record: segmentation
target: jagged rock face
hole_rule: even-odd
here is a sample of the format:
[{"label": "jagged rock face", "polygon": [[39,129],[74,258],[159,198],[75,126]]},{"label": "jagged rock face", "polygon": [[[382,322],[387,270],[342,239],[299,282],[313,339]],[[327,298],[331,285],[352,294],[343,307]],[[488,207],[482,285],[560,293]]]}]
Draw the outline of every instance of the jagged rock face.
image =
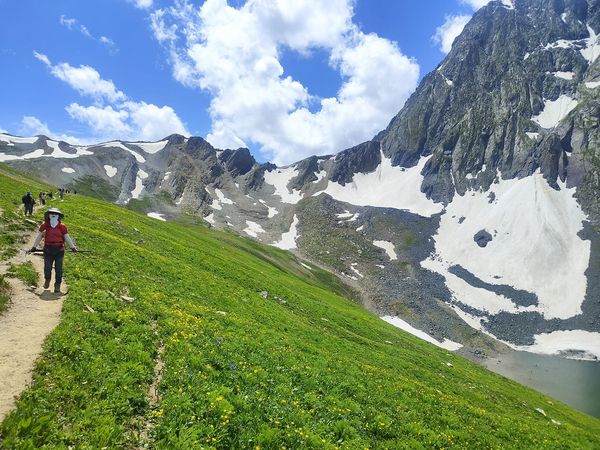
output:
[{"label": "jagged rock face", "polygon": [[173,135],[157,143],[114,142],[79,148],[40,137],[23,139],[0,134],[0,160],[54,183],[88,185],[123,204],[144,197],[151,199],[145,210],[174,215],[183,210],[201,215],[213,226],[234,231],[297,253],[331,269],[363,292],[366,306],[381,315],[399,315],[442,342],[446,337],[480,354],[499,347],[477,328],[509,343],[543,351],[547,336],[566,340],[558,349],[590,356],[596,351],[586,344],[600,338],[600,38],[600,0],[506,0],[492,2],[478,11],[457,40],[447,58],[427,76],[388,127],[371,140],[331,156],[314,156],[285,167],[257,163],[247,149],[217,150],[202,138]]},{"label": "jagged rock face", "polygon": [[588,99],[599,97],[590,86],[599,79],[598,48],[588,41],[593,30],[600,31],[600,16],[597,1],[574,0],[570,1],[516,0],[512,9],[500,2],[494,2],[479,11],[456,40],[448,57],[426,77],[400,113],[393,119],[381,138],[384,153],[392,158],[393,163],[409,167],[415,164],[421,155],[434,154],[426,167],[423,191],[436,201],[451,202],[455,191],[462,195],[469,189],[478,188],[489,189],[499,170],[503,178],[525,177],[539,169],[552,186],[556,186],[556,178],[581,178],[581,169],[576,162],[569,164],[569,156],[583,154],[598,137],[597,126],[598,110],[590,105]]}]

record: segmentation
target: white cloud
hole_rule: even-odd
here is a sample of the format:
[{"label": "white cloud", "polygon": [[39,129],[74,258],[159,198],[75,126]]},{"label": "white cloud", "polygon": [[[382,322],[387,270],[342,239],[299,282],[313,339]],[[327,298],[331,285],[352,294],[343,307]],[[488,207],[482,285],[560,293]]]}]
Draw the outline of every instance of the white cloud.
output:
[{"label": "white cloud", "polygon": [[[124,140],[145,140],[150,141],[162,138],[173,133],[189,135],[184,124],[170,105],[160,106],[143,102],[139,102],[128,99],[125,94],[117,89],[113,82],[102,79],[98,71],[92,67],[86,66],[74,67],[67,63],[53,65],[47,56],[34,51],[34,57],[43,62],[50,68],[52,74],[72,87],[81,94],[93,97],[95,101],[95,105],[85,106],[75,102],[68,105],[65,109],[71,118],[87,125],[90,129],[91,135],[85,138],[86,142],[117,139]],[[30,133],[43,134],[55,136],[42,121],[36,118],[27,116],[23,120],[23,129]],[[75,143],[82,139],[72,138],[71,142]]]},{"label": "white cloud", "polygon": [[46,55],[39,53],[36,51],[33,52],[35,58],[46,64],[47,66],[51,66],[51,65],[50,61]]},{"label": "white cloud", "polygon": [[115,107],[109,106],[82,106],[74,102],[65,108],[72,118],[89,126],[94,136],[97,136],[97,140],[109,140],[113,139],[128,140],[140,140],[155,141],[173,133],[189,135],[189,133],[173,109],[168,106],[161,107],[143,102],[136,102],[128,101]]},{"label": "white cloud", "polygon": [[152,7],[153,5],[153,0],[127,0],[131,3],[136,7],[140,9],[148,9]]},{"label": "white cloud", "polygon": [[47,56],[34,51],[34,56],[48,66],[54,76],[67,83],[81,94],[93,97],[98,100],[102,99],[106,99],[112,102],[125,99],[124,93],[117,90],[114,84],[111,80],[105,80],[101,78],[99,73],[92,67],[83,65],[79,67],[74,67],[67,63],[60,63],[53,66]]},{"label": "white cloud", "polygon": [[80,122],[85,123],[91,127],[93,135],[101,136],[105,136],[110,138],[122,136],[123,137],[128,136],[132,133],[132,129],[127,123],[128,115],[127,111],[120,110],[116,110],[111,106],[82,106],[77,103],[72,103],[65,108],[69,115]]},{"label": "white cloud", "polygon": [[482,7],[488,4],[491,0],[461,0],[461,3],[471,6],[474,10],[480,9]]},{"label": "white cloud", "polygon": [[126,102],[123,107],[128,111],[131,124],[133,126],[136,140],[157,140],[173,133],[176,133],[189,136],[189,133],[180,119],[172,108],[168,106],[159,107],[153,104],[148,104],[144,102]]},{"label": "white cloud", "polygon": [[471,18],[469,15],[459,15],[457,16],[446,16],[445,23],[436,29],[436,33],[433,37],[434,42],[440,44],[440,50],[444,53],[449,53],[452,47],[452,45],[455,39],[462,31]]},{"label": "white cloud", "polygon": [[[225,0],[207,0],[199,9],[185,0],[179,0],[174,7],[155,11],[151,17],[152,28],[156,39],[169,50],[174,78],[184,85],[204,89],[212,94],[210,109],[212,128],[207,138],[214,145],[220,147],[237,147],[250,143],[257,144],[265,155],[279,164],[291,162],[312,154],[333,153],[371,138],[375,133],[384,128],[417,85],[419,67],[402,53],[395,44],[376,35],[362,33],[352,22],[353,0],[316,0],[309,2],[298,2],[294,0],[248,0],[240,9],[229,6]],[[283,51],[295,51],[308,56],[313,49],[322,49],[330,53],[329,65],[340,72],[341,84],[335,98],[314,98],[306,87],[286,74],[279,57]],[[321,106],[317,111],[312,111],[309,106]]]},{"label": "white cloud", "polygon": [[65,15],[61,15],[60,18],[60,24],[68,28],[69,29],[73,29],[73,27],[77,24],[77,20],[73,18],[67,18]]},{"label": "white cloud", "polygon": [[49,128],[47,124],[43,122],[35,116],[24,116],[21,122],[20,133],[25,136],[38,135],[44,135],[51,138],[51,139],[68,142],[77,145],[87,143],[87,142],[73,136],[52,132]]},{"label": "white cloud", "polygon": [[37,118],[33,116],[24,116],[21,123],[22,128],[26,133],[48,135],[51,133],[47,125]]},{"label": "white cloud", "polygon": [[108,47],[112,53],[118,51],[117,47],[114,41],[107,37],[103,36],[97,38],[89,31],[87,27],[82,24],[80,24],[78,20],[74,18],[69,18],[64,15],[61,15],[59,20],[60,24],[64,26],[70,30],[78,31],[86,37],[95,41],[99,42],[104,45]]}]

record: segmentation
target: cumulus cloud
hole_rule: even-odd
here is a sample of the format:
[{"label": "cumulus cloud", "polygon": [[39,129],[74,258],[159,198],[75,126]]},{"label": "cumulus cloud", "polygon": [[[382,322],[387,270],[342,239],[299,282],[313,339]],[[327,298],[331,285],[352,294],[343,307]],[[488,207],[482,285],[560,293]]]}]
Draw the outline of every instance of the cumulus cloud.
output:
[{"label": "cumulus cloud", "polygon": [[[109,80],[104,80],[96,69],[88,66],[74,67],[67,63],[61,63],[53,65],[47,56],[34,51],[34,57],[46,64],[54,76],[68,84],[82,95],[92,97],[96,103],[87,106],[74,102],[68,105],[65,109],[71,118],[90,127],[91,136],[85,138],[86,142],[117,139],[124,140],[145,140],[150,141],[160,139],[172,133],[178,133],[184,135],[190,135],[184,124],[170,105],[160,106],[130,99]],[[34,117],[28,116],[23,119],[22,128],[30,133],[43,134],[54,136],[43,122]],[[72,138],[71,142],[81,141],[81,139]]]},{"label": "cumulus cloud", "polygon": [[53,139],[65,141],[77,145],[87,143],[80,139],[73,136],[54,132],[50,130],[47,124],[34,116],[24,116],[21,121],[20,132],[21,134],[26,136],[31,135],[44,135]]},{"label": "cumulus cloud", "polygon": [[50,68],[51,72],[54,76],[68,84],[82,95],[90,96],[98,100],[106,99],[112,102],[125,99],[125,94],[117,89],[112,81],[102,79],[99,73],[92,67],[83,65],[79,67],[74,67],[67,63],[52,64],[47,56],[34,51],[34,57],[43,62]]},{"label": "cumulus cloud", "polygon": [[[208,0],[199,8],[184,0],[178,0],[175,6],[155,11],[150,18],[155,38],[168,49],[174,78],[184,85],[205,90],[212,95],[209,113],[212,120],[212,128],[207,138],[214,145],[220,148],[256,144],[265,156],[279,164],[288,163],[313,154],[333,153],[371,138],[396,114],[415,87],[418,80],[419,68],[416,62],[405,56],[395,44],[374,34],[364,34],[353,22],[353,0],[314,0],[309,3],[292,0],[249,0],[239,8],[231,6],[224,0]],[[329,65],[339,72],[341,81],[336,97],[318,98],[310,93],[308,88],[286,73],[279,59],[283,51],[292,51],[307,56],[315,49],[328,51]]]},{"label": "cumulus cloud", "polygon": [[173,133],[189,135],[184,125],[171,107],[167,106],[160,107],[143,102],[136,102],[128,101],[114,108],[109,105],[101,107],[97,106],[82,106],[77,103],[73,103],[67,106],[66,110],[73,119],[86,124],[93,130],[97,136],[127,140],[142,140],[155,141]]},{"label": "cumulus cloud", "polygon": [[131,3],[137,8],[142,9],[148,9],[152,7],[153,5],[153,0],[127,0]]},{"label": "cumulus cloud", "polygon": [[445,23],[436,29],[436,33],[433,37],[434,42],[440,45],[440,50],[444,53],[449,53],[455,39],[462,31],[471,18],[471,15],[460,15],[456,16],[446,16]]},{"label": "cumulus cloud", "polygon": [[129,136],[132,131],[131,127],[126,123],[128,116],[128,112],[121,110],[115,110],[111,105],[103,106],[82,106],[77,103],[72,103],[65,108],[69,115],[80,122],[88,124],[93,131],[95,135],[104,136]]},{"label": "cumulus cloud", "polygon": [[73,31],[77,31],[86,37],[93,40],[98,42],[108,47],[111,53],[115,53],[118,49],[114,41],[106,36],[101,36],[97,38],[92,34],[86,26],[80,23],[77,19],[73,18],[69,18],[64,15],[61,15],[59,20],[60,24]]}]

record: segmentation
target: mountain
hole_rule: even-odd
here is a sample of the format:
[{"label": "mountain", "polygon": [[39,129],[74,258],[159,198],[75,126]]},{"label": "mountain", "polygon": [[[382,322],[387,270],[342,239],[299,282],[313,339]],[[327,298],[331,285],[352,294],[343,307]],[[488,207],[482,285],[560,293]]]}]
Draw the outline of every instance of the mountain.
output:
[{"label": "mountain", "polygon": [[[0,425],[0,448],[300,448],[563,448],[568,449],[597,448],[600,443],[600,421],[537,392],[492,373],[459,356],[429,344],[382,321],[343,296],[344,289],[335,276],[290,253],[233,235],[190,223],[190,216],[167,222],[157,221],[109,203],[79,195],[66,195],[63,202],[54,197],[49,206],[58,206],[66,212],[65,222],[80,249],[92,249],[95,253],[65,254],[65,277],[69,286],[59,326],[48,336],[36,365],[31,386],[20,395],[15,409]],[[51,188],[0,166],[1,255],[22,249],[21,236],[35,227],[17,211],[15,200],[24,189],[43,190]],[[37,222],[44,216],[42,209],[33,215]]]},{"label": "mountain", "polygon": [[215,228],[228,229],[296,253],[333,272],[362,292],[363,304],[375,313],[407,329],[407,323],[429,334],[439,344],[472,357],[504,349],[504,343],[514,348],[586,359],[600,359],[600,155],[599,144],[600,42],[600,2],[596,0],[510,0],[490,2],[473,16],[443,62],[427,75],[396,117],[374,139],[331,156],[314,156],[286,167],[257,163],[247,149],[216,150],[203,139],[172,135],[157,143],[113,142],[79,148],[43,137],[28,138],[0,135],[0,161],[53,183],[68,185],[160,218],[172,218],[183,212],[198,214]]}]

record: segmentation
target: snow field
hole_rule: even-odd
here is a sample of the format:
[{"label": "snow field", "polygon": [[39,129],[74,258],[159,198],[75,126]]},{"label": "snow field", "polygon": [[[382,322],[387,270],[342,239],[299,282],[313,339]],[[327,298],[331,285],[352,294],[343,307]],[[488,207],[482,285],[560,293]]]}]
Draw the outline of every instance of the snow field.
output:
[{"label": "snow field", "polygon": [[[586,217],[574,197],[575,188],[568,189],[562,184],[560,192],[551,188],[538,171],[532,176],[518,180],[503,180],[492,186],[497,199],[490,205],[487,192],[470,192],[463,196],[456,196],[442,217],[438,232],[434,237],[436,254],[421,263],[423,267],[443,275],[456,300],[488,313],[538,311],[548,319],[556,318],[565,319],[579,314],[586,293],[587,281],[585,275],[590,255],[590,242],[579,239],[578,234]],[[486,283],[498,285],[507,285],[536,294],[540,304],[521,308],[507,298],[484,289],[474,287],[447,271],[454,264],[460,265]],[[494,236],[485,248],[478,247],[472,237],[483,228]],[[461,225],[452,217],[466,217]]]},{"label": "snow field", "polygon": [[553,101],[546,100],[544,104],[544,108],[541,113],[536,116],[532,117],[532,120],[540,125],[541,127],[546,129],[553,128],[559,124],[561,120],[567,117],[570,112],[577,106],[578,102],[567,95],[561,95],[559,98]]},{"label": "snow field", "polygon": [[284,203],[296,204],[301,200],[302,196],[299,190],[294,190],[290,191],[287,186],[292,179],[298,175],[298,171],[292,166],[285,168],[278,168],[269,172],[265,171],[264,178],[265,183],[272,185],[275,189],[274,195],[278,195]]},{"label": "snow field", "polygon": [[328,194],[337,200],[360,206],[386,207],[406,210],[427,217],[434,215],[443,209],[443,205],[437,204],[430,200],[421,192],[420,188],[423,178],[421,172],[430,157],[423,157],[416,166],[409,168],[393,167],[390,159],[385,157],[382,151],[381,156],[382,162],[375,171],[368,173],[359,173],[355,174],[352,181],[344,186],[336,182],[329,181],[326,189],[312,195],[316,196],[323,192]]}]

